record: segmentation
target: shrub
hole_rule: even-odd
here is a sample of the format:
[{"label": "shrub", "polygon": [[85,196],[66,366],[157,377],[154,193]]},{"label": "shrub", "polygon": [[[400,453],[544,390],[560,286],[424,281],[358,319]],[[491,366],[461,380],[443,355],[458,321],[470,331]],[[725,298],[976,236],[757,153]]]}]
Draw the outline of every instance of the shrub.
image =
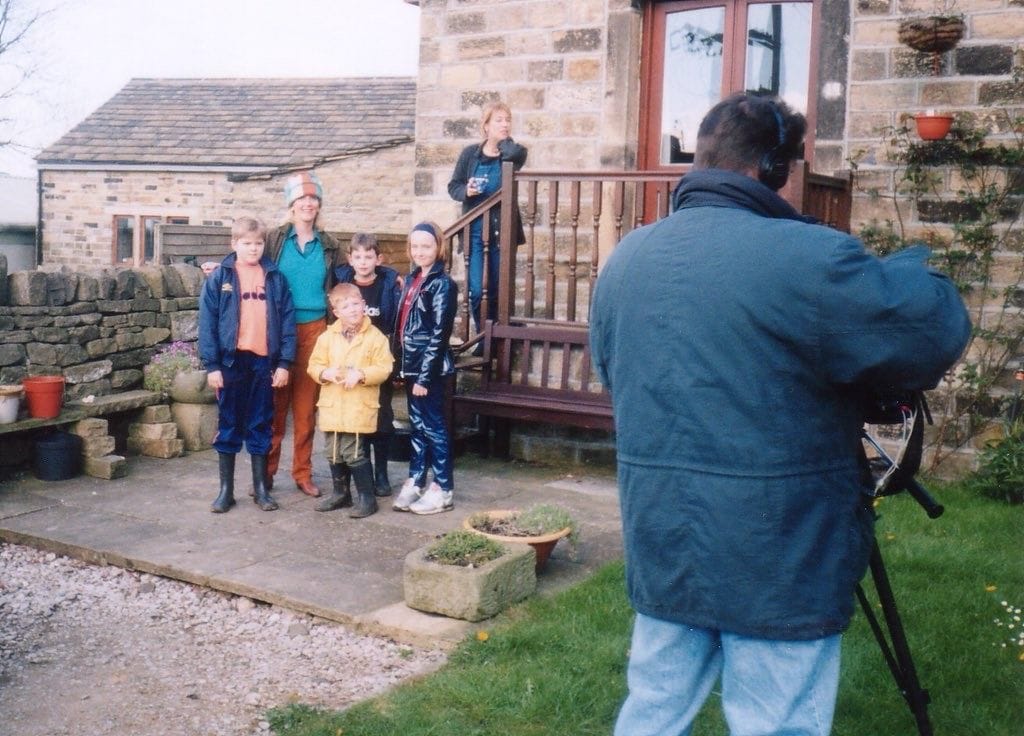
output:
[{"label": "shrub", "polygon": [[195,343],[176,341],[162,347],[144,369],[144,388],[166,394],[171,386],[174,378],[178,373],[202,369],[202,364],[197,353]]},{"label": "shrub", "polygon": [[1008,436],[1000,440],[989,443],[980,455],[978,471],[966,481],[966,485],[972,490],[985,496],[1012,504],[1024,504],[1024,425],[1018,421],[1013,424]]},{"label": "shrub", "polygon": [[457,530],[445,534],[429,547],[426,554],[427,559],[441,564],[463,566],[478,566],[496,559],[504,554],[504,548],[494,540],[465,530]]}]

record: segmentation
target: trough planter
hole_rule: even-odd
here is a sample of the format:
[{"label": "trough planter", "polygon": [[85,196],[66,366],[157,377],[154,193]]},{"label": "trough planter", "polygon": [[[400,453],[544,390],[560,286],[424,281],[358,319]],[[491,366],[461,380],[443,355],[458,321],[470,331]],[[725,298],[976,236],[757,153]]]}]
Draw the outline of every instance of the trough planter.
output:
[{"label": "trough planter", "polygon": [[403,582],[405,602],[410,608],[473,622],[492,617],[514,603],[522,601],[536,590],[535,555],[531,546],[505,544],[503,556],[477,567],[467,567],[440,564],[425,558],[430,544],[414,550],[407,555],[404,563]]}]

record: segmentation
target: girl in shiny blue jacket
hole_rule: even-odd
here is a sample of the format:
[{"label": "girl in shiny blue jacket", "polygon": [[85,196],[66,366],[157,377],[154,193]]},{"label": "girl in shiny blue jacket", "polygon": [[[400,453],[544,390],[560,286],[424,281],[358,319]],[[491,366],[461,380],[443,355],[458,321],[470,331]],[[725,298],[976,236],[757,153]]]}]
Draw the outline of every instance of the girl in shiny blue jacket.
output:
[{"label": "girl in shiny blue jacket", "polygon": [[[447,252],[440,227],[432,222],[421,222],[409,234],[409,255],[414,268],[405,280],[393,343],[401,376],[405,382],[411,431],[411,451],[409,475],[393,505],[393,510],[425,515],[450,511],[453,507],[453,459],[451,441],[444,413],[444,401],[447,378],[454,373],[454,361],[449,344],[456,314],[458,287],[445,271]],[[428,465],[434,480],[425,489]]]}]

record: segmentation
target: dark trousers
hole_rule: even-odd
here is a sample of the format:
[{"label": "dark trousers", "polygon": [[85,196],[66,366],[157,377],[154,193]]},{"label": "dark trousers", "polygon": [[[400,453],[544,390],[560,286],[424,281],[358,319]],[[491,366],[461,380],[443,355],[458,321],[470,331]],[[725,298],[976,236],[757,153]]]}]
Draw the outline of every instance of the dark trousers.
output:
[{"label": "dark trousers", "polygon": [[412,394],[413,381],[407,378],[406,385],[409,418],[411,426],[410,439],[411,451],[409,473],[419,487],[424,488],[428,468],[433,472],[434,480],[443,491],[452,491],[454,487],[452,448],[445,416],[445,382],[441,380],[428,386],[428,395],[421,397]]},{"label": "dark trousers", "polygon": [[212,446],[220,453],[237,454],[244,444],[250,455],[267,455],[270,450],[273,412],[272,369],[270,358],[245,351],[238,351],[233,364],[222,368],[224,387],[218,392],[218,432]]}]

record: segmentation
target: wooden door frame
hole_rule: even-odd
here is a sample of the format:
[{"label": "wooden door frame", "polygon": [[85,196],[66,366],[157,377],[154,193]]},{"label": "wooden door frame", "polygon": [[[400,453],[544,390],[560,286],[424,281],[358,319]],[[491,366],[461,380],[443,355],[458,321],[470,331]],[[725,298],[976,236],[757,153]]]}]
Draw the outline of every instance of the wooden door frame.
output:
[{"label": "wooden door frame", "polygon": [[[660,121],[657,133],[652,130],[653,121],[661,118],[661,88],[655,89],[653,70],[657,67],[662,73],[658,80],[660,86],[664,73],[664,41],[665,19],[670,11],[711,7],[723,7],[726,11],[723,44],[741,44],[745,52],[731,55],[728,67],[723,64],[721,99],[733,91],[730,79],[739,79],[741,84],[745,76],[746,48],[746,12],[738,13],[753,5],[809,1],[804,0],[651,0],[643,6],[641,53],[640,103],[638,131],[637,164],[639,170],[684,171],[686,164],[662,164],[660,160]],[[812,161],[817,114],[817,72],[820,41],[821,4],[820,0],[810,0],[812,7],[806,115],[808,126],[804,141],[807,160]],[[653,102],[658,99],[656,112]]]}]

